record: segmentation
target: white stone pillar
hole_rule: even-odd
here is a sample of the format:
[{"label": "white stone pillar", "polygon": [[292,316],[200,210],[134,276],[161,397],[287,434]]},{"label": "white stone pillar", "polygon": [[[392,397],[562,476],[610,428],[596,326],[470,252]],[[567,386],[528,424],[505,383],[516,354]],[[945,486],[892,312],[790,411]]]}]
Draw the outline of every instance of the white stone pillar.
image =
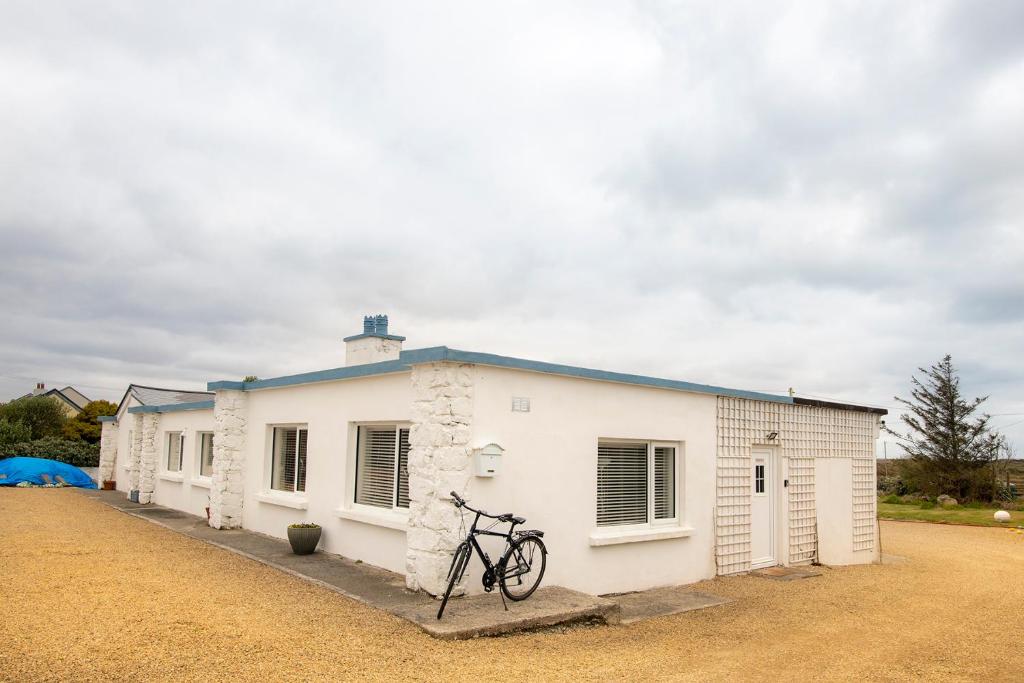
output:
[{"label": "white stone pillar", "polygon": [[145,413],[142,417],[142,430],[140,474],[138,502],[144,504],[151,503],[154,491],[159,453],[159,446],[156,436],[159,424],[159,415],[155,413]]},{"label": "white stone pillar", "polygon": [[241,528],[244,489],[246,432],[248,395],[241,390],[216,390],[214,405],[213,469],[210,496],[210,506],[209,525],[215,529]]},{"label": "white stone pillar", "polygon": [[433,595],[443,594],[453,551],[459,542],[460,514],[452,504],[449,494],[452,490],[465,495],[471,476],[472,444],[473,384],[472,365],[449,363],[413,365],[412,376],[414,394],[413,417],[410,434],[409,473],[410,503],[407,538],[406,584],[412,590],[423,590]]},{"label": "white stone pillar", "polygon": [[103,421],[101,425],[101,435],[98,480],[97,484],[102,490],[103,482],[114,479],[114,469],[117,456],[117,447],[119,427],[117,421]]},{"label": "white stone pillar", "polygon": [[140,487],[141,473],[141,459],[143,424],[143,415],[136,413],[131,416],[133,421],[133,426],[129,457],[129,498],[133,498],[137,499]]}]

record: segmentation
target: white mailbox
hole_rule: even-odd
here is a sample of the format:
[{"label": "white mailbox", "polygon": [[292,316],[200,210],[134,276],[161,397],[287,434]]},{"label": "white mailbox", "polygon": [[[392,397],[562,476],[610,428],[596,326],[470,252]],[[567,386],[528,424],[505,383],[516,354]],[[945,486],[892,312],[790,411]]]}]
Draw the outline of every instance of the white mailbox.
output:
[{"label": "white mailbox", "polygon": [[502,456],[504,451],[502,447],[495,443],[491,443],[481,448],[475,450],[474,454],[475,466],[475,475],[479,477],[492,477],[500,473]]}]

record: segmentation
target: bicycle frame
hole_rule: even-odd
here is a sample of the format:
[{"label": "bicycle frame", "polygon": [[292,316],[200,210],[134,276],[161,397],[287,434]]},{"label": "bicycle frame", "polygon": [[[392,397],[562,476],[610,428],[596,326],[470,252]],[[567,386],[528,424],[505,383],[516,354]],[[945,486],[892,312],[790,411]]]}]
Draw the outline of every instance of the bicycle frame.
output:
[{"label": "bicycle frame", "polygon": [[[478,536],[491,536],[505,539],[507,548],[513,541],[513,532],[518,523],[514,519],[508,522],[510,526],[506,532],[499,532],[488,529],[479,529],[478,525],[481,517],[487,517],[501,522],[500,516],[488,515],[480,511],[466,507],[476,514],[466,538],[472,550],[476,551],[485,567],[485,578],[489,574],[493,580],[491,584],[498,579],[496,572],[499,568],[491,562],[489,556],[483,549],[477,539]],[[485,588],[490,591],[490,587],[485,583]]]}]

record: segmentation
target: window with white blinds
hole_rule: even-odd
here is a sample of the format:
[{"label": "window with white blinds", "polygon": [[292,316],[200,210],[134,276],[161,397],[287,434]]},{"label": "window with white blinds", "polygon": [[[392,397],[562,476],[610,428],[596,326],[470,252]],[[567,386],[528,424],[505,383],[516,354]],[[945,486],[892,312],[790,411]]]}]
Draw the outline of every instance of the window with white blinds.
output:
[{"label": "window with white blinds", "polygon": [[677,450],[675,446],[642,442],[600,442],[598,446],[597,497],[597,526],[619,526],[664,523],[677,518]]},{"label": "window with white blinds", "polygon": [[305,488],[308,433],[306,428],[294,427],[274,427],[271,488],[278,491],[293,492],[304,492]]},{"label": "window with white blinds", "polygon": [[358,504],[387,508],[409,508],[408,467],[409,429],[390,425],[366,425],[358,427],[355,495],[353,500]]},{"label": "window with white blinds", "polygon": [[167,432],[167,453],[166,468],[168,472],[180,472],[182,468],[182,456],[184,436],[181,432]]},{"label": "window with white blinds", "polygon": [[208,477],[212,476],[213,460],[213,432],[200,432],[198,435],[200,440],[199,463],[199,475],[203,477]]}]

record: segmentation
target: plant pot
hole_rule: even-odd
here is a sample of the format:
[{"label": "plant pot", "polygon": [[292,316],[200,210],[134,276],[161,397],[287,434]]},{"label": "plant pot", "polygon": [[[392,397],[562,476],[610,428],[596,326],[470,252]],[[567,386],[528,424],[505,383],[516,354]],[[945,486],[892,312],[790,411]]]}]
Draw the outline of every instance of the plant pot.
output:
[{"label": "plant pot", "polygon": [[102,490],[109,491],[116,490],[116,481],[110,480],[106,480],[102,482]]},{"label": "plant pot", "polygon": [[289,527],[287,530],[288,539],[294,553],[298,555],[312,554],[315,550],[321,536],[322,528],[318,527],[314,528],[295,528]]}]

